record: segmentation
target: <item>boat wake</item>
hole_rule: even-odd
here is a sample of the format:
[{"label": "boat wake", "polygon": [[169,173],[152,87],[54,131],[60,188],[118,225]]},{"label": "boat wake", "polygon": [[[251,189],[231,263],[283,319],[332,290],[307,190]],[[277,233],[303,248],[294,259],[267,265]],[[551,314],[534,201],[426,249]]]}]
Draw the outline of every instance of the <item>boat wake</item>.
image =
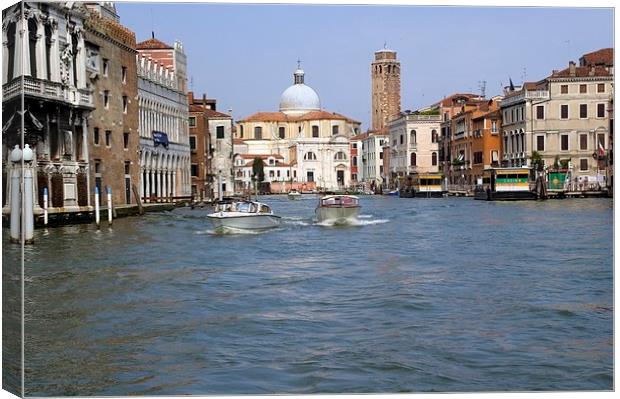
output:
[{"label": "boat wake", "polygon": [[219,227],[212,230],[199,231],[195,234],[204,235],[214,235],[218,236],[225,235],[255,235],[263,233],[268,230],[260,230],[240,229],[229,227]]},{"label": "boat wake", "polygon": [[373,217],[373,215],[369,214],[362,214],[364,215],[359,215],[358,218],[361,219],[369,219]]}]

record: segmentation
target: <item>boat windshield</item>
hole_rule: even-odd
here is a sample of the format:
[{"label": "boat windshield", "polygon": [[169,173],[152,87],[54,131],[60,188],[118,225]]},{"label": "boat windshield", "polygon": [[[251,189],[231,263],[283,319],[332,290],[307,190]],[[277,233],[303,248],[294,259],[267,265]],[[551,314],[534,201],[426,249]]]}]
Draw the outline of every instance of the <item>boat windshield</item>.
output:
[{"label": "boat windshield", "polygon": [[356,198],[350,197],[344,196],[346,197],[330,197],[322,200],[322,206],[353,206],[357,205],[358,201]]},{"label": "boat windshield", "polygon": [[265,205],[261,205],[260,213],[271,213],[271,208],[270,210],[269,206]]},{"label": "boat windshield", "polygon": [[253,204],[245,202],[241,202],[243,203],[237,203],[236,206],[236,211],[239,212],[246,212],[244,213],[252,212],[251,209],[251,205],[253,205]]}]

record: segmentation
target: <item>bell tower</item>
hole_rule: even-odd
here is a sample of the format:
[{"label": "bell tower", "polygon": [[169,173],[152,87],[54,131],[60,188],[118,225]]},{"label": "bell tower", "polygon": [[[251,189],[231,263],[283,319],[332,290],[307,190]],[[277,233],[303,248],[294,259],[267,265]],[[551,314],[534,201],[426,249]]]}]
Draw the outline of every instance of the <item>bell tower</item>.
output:
[{"label": "bell tower", "polygon": [[400,91],[400,63],[396,57],[396,52],[385,47],[375,52],[375,58],[371,65],[372,99],[372,124],[371,129],[376,130],[385,127],[390,120],[397,117],[400,113],[401,106]]}]

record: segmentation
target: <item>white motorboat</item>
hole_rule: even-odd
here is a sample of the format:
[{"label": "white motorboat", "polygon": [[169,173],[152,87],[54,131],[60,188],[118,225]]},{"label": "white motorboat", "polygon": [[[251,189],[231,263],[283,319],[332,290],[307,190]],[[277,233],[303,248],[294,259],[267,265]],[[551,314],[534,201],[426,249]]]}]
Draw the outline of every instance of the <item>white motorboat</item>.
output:
[{"label": "white motorboat", "polygon": [[344,224],[356,221],[360,211],[359,199],[357,196],[347,195],[327,195],[320,198],[319,203],[315,211],[317,219],[319,223],[340,224]]},{"label": "white motorboat", "polygon": [[281,221],[281,217],[274,214],[270,207],[266,204],[254,201],[248,201],[243,200],[237,201],[222,202],[215,205],[215,212],[207,215],[216,228],[226,227],[227,228],[248,230],[273,228],[279,226]]},{"label": "white motorboat", "polygon": [[288,192],[288,198],[292,200],[294,200],[301,199],[302,195],[301,193],[294,189],[292,189],[292,190]]}]

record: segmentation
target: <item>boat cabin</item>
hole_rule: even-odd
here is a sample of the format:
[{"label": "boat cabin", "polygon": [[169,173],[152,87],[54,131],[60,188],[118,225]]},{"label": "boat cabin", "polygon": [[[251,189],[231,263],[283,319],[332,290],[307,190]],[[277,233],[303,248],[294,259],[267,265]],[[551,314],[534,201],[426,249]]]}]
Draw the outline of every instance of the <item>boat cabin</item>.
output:
[{"label": "boat cabin", "polygon": [[320,207],[354,207],[359,206],[359,199],[354,196],[348,196],[328,196],[321,198],[320,203]]}]

